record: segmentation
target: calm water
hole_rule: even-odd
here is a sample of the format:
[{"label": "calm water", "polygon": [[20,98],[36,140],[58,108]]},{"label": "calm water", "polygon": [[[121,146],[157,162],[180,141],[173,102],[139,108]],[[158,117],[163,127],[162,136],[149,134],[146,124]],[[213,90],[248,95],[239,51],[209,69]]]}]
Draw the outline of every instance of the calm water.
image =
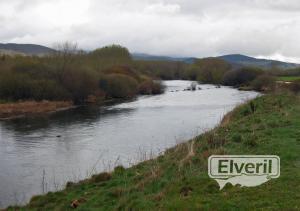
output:
[{"label": "calm water", "polygon": [[97,172],[110,169],[116,165],[128,166],[149,156],[155,155],[176,144],[193,137],[215,126],[221,120],[223,115],[239,104],[258,95],[254,92],[244,92],[226,87],[217,88],[211,85],[199,85],[203,90],[191,91],[181,91],[192,83],[185,81],[166,81],[167,89],[165,95],[140,97],[135,101],[104,107],[83,107],[53,114],[50,116],[12,120],[0,123],[0,207],[4,207],[10,204],[23,203],[28,201],[32,195],[60,189],[68,181],[76,181]]}]

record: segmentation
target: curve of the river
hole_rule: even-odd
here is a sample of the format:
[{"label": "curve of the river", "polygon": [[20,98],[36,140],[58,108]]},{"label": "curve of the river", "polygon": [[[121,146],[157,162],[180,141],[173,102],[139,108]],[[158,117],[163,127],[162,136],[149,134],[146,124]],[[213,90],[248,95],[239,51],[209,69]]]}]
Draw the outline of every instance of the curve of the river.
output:
[{"label": "curve of the river", "polygon": [[192,83],[189,81],[165,81],[167,88],[165,94],[154,96],[142,96],[133,101],[112,106],[100,107],[94,106],[82,107],[41,117],[17,119],[4,122],[0,122],[0,208],[11,204],[24,203],[28,201],[32,195],[40,194],[44,192],[58,190],[68,181],[77,181],[104,170],[110,170],[116,165],[128,166],[161,152],[168,148],[193,137],[216,126],[225,114],[237,105],[257,96],[257,92],[241,91],[227,87],[218,88],[212,85],[198,85],[197,91],[183,91]]}]

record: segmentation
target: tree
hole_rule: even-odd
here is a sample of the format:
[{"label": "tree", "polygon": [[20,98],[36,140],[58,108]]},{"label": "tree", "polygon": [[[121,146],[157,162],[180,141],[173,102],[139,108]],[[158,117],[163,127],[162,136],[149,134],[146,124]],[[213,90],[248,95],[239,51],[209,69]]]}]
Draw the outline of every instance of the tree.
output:
[{"label": "tree", "polygon": [[198,59],[192,66],[197,73],[197,80],[204,83],[213,83],[220,84],[222,81],[224,74],[230,70],[231,69],[231,65],[225,61],[221,59],[217,58],[207,58],[203,59]]}]

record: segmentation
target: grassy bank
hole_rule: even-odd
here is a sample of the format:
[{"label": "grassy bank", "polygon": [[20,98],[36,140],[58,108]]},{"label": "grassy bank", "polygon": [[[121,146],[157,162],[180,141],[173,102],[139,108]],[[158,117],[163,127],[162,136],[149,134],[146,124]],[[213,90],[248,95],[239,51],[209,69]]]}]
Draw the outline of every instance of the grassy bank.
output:
[{"label": "grassy bank", "polygon": [[280,76],[282,77],[277,77],[277,80],[281,81],[292,82],[300,80],[300,76]]},{"label": "grassy bank", "polygon": [[[62,191],[41,196],[35,196],[27,206],[19,208],[23,210],[67,210],[77,206],[77,210],[101,210],[128,209],[139,210],[143,209],[182,210],[198,209],[219,210],[251,210],[255,209],[278,210],[300,210],[300,188],[300,101],[298,97],[286,93],[265,95],[237,108],[225,117],[220,125],[214,129],[188,142],[167,150],[165,154],[155,159],[146,161],[128,169],[118,167],[111,173],[103,173],[76,184],[68,183],[66,188]],[[281,156],[281,177],[270,181],[260,186],[250,188],[227,185],[221,192],[216,182],[207,176],[207,163],[208,157],[213,154],[271,154]]]},{"label": "grassy bank", "polygon": [[6,103],[0,104],[0,121],[1,119],[14,118],[21,117],[25,115],[44,114],[44,113],[55,112],[61,110],[68,109],[72,107],[73,107],[73,103],[70,101],[39,101],[41,102],[33,101],[26,101],[22,102]]}]

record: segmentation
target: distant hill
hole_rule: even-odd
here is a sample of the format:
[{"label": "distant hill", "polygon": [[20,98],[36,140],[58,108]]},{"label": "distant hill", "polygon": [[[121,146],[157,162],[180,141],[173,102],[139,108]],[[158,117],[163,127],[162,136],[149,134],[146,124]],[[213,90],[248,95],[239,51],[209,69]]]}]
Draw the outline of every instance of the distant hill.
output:
[{"label": "distant hill", "polygon": [[[268,68],[275,67],[285,69],[300,67],[300,64],[284,62],[275,60],[261,59],[256,58],[243,55],[239,54],[230,54],[232,55],[227,55],[216,57],[222,59],[226,61],[232,65],[233,67],[238,68],[244,66],[249,66],[258,67],[266,69]],[[193,57],[181,57],[159,56],[140,53],[133,53],[132,55],[133,59],[137,60],[158,61],[181,61],[189,64],[194,62],[197,58]]]},{"label": "distant hill", "polygon": [[45,55],[55,51],[54,50],[50,48],[44,46],[32,44],[17,44],[13,43],[1,44],[0,42],[0,53],[11,54],[31,55]]},{"label": "distant hill", "polygon": [[194,62],[196,58],[192,57],[177,57],[163,56],[159,56],[147,54],[141,53],[133,53],[131,54],[134,60],[138,60],[155,61],[181,61],[187,63],[192,63]]},{"label": "distant hill", "polygon": [[[261,59],[256,58],[243,55],[239,54],[232,54],[216,57],[222,59],[226,61],[236,68],[243,66],[247,66],[260,67],[265,69],[269,68],[274,67],[285,69],[300,67],[300,64],[284,62],[275,60]],[[35,55],[40,56],[48,54],[54,52],[55,50],[41,45],[29,44],[17,44],[13,43],[1,44],[0,42],[0,54],[17,55]],[[132,53],[132,58],[135,60],[158,61],[179,61],[184,62],[190,64],[194,62],[197,58],[193,57],[182,57],[160,56],[141,53]]]},{"label": "distant hill", "polygon": [[251,66],[265,68],[265,69],[268,68],[275,67],[285,69],[300,67],[300,64],[291,63],[274,60],[263,59],[259,59],[252,57],[247,56],[239,54],[233,54],[229,55],[220,56],[217,58],[220,58],[228,62],[233,65],[238,66]]}]

